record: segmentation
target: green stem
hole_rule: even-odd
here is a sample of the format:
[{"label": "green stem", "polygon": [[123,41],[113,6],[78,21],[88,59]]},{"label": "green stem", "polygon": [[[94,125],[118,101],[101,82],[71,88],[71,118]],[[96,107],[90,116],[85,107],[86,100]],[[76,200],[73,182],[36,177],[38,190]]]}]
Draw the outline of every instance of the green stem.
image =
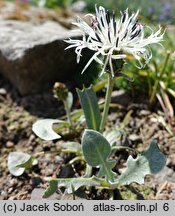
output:
[{"label": "green stem", "polygon": [[106,95],[105,100],[104,108],[101,122],[100,127],[100,132],[102,133],[104,129],[106,121],[108,115],[109,107],[111,100],[111,96],[114,84],[115,78],[112,77],[111,74],[108,74],[108,82]]},{"label": "green stem", "polygon": [[70,126],[71,128],[72,126],[72,122],[70,114],[70,110],[68,106],[67,101],[63,101],[65,109],[68,122]]},{"label": "green stem", "polygon": [[153,87],[153,89],[150,99],[150,104],[152,104],[154,102],[155,96],[156,95],[159,83],[160,80],[164,72],[166,67],[171,53],[169,52],[167,52],[167,53],[163,67],[159,74],[159,78],[157,78]]}]

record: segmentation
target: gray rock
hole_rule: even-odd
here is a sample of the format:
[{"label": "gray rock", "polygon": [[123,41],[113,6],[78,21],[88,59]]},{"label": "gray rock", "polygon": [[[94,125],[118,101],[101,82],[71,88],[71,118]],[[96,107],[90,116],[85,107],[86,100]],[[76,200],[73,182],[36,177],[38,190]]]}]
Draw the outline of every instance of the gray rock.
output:
[{"label": "gray rock", "polygon": [[175,174],[173,170],[174,169],[169,168],[166,166],[161,172],[155,175],[154,174],[155,180],[156,181],[159,183],[164,183],[166,181],[171,183],[175,183]]},{"label": "gray rock", "polygon": [[28,22],[1,20],[0,23],[0,72],[12,82],[16,87],[22,95],[41,92],[46,90],[52,86],[55,81],[59,81],[63,82],[70,81],[76,71],[78,66],[76,62],[76,56],[73,49],[68,50],[64,50],[67,45],[63,40],[71,37],[78,37],[77,33],[74,32],[63,27],[57,23],[52,21],[48,21],[42,24],[33,24]]},{"label": "gray rock", "polygon": [[[43,200],[43,198],[44,200],[43,195],[45,191],[45,189],[39,188],[34,188],[31,194],[31,200]],[[48,199],[51,200],[60,200],[61,195],[54,193],[53,195],[47,198],[48,201]]]}]

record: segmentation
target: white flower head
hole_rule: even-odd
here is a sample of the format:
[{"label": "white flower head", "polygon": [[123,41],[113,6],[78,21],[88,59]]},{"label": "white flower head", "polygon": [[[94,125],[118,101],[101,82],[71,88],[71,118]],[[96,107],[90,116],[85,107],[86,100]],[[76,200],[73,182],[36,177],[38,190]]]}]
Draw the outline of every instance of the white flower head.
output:
[{"label": "white flower head", "polygon": [[[70,44],[66,49],[70,48],[75,47],[75,52],[77,55],[77,62],[80,62],[81,53],[84,48],[87,48],[94,51],[94,53],[84,68],[82,72],[83,73],[91,63],[94,60],[103,66],[102,75],[106,68],[110,68],[110,71],[113,77],[114,73],[113,61],[116,61],[118,59],[125,59],[129,55],[133,55],[134,58],[138,60],[141,69],[151,59],[152,55],[148,45],[153,44],[160,43],[163,39],[164,31],[163,34],[160,26],[158,31],[154,33],[152,29],[149,27],[151,31],[150,35],[146,37],[144,33],[145,27],[139,22],[138,17],[138,11],[129,16],[128,9],[121,13],[121,18],[117,20],[114,12],[110,15],[109,11],[101,6],[99,7],[95,7],[96,13],[95,15],[91,14],[87,14],[91,19],[91,26],[89,25],[80,18],[79,17],[74,25],[78,26],[81,31],[83,36],[82,40],[70,39],[65,41]],[[145,64],[141,63],[144,59]]]}]

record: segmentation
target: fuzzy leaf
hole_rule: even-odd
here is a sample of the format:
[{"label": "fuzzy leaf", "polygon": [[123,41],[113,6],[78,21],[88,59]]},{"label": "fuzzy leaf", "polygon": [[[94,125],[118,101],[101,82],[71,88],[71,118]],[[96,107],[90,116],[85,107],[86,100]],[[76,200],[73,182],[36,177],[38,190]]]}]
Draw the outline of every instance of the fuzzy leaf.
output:
[{"label": "fuzzy leaf", "polygon": [[53,124],[57,123],[61,123],[64,121],[52,119],[42,119],[44,120],[39,120],[34,123],[32,127],[33,132],[39,137],[42,139],[49,141],[47,140],[52,140],[61,138],[61,136],[54,131],[53,128]]},{"label": "fuzzy leaf", "polygon": [[104,138],[102,134],[96,131],[88,129],[86,129],[83,135],[82,140],[82,148],[85,159],[90,166],[95,167],[99,166],[100,168],[99,173],[99,177],[105,176],[108,182],[109,181],[113,181],[115,173],[112,170],[112,169],[115,165],[116,162],[112,161],[109,161],[108,158],[111,152],[111,147],[108,141]]},{"label": "fuzzy leaf", "polygon": [[107,140],[110,144],[112,146],[116,144],[117,144],[117,143],[121,138],[122,134],[120,130],[112,130],[108,132],[105,131],[103,135]]},{"label": "fuzzy leaf", "polygon": [[156,140],[153,140],[148,149],[149,150],[147,150],[141,154],[138,155],[136,159],[135,159],[131,156],[130,155],[127,161],[127,167],[123,174],[120,176],[119,180],[119,184],[126,185],[128,185],[134,182],[141,184],[145,183],[144,182],[144,177],[149,174],[155,174],[161,171],[164,167],[166,163],[166,156],[161,153],[158,147],[157,142]]},{"label": "fuzzy leaf", "polygon": [[96,95],[92,88],[93,87],[88,87],[90,88],[85,88],[82,90],[77,89],[77,91],[80,101],[82,108],[83,109],[86,120],[87,125],[89,129],[93,129],[98,131],[100,127],[101,117],[100,109],[99,108]]},{"label": "fuzzy leaf", "polygon": [[51,195],[55,193],[58,187],[58,182],[55,180],[50,180],[49,182],[49,186],[47,188],[44,193],[43,198],[47,198],[51,196]]},{"label": "fuzzy leaf", "polygon": [[84,186],[90,187],[91,186],[100,186],[100,181],[95,177],[88,178],[84,178],[80,177],[82,178],[59,178],[51,178],[49,181],[49,185],[45,192],[43,196],[43,198],[46,198],[52,195],[57,189],[57,188],[64,187],[66,188],[68,193],[72,193],[81,187]]},{"label": "fuzzy leaf", "polygon": [[8,157],[8,168],[10,173],[15,176],[19,176],[23,174],[26,168],[27,169],[28,169],[32,167],[32,165],[36,164],[36,160],[30,155],[25,153],[19,152],[11,152]]}]

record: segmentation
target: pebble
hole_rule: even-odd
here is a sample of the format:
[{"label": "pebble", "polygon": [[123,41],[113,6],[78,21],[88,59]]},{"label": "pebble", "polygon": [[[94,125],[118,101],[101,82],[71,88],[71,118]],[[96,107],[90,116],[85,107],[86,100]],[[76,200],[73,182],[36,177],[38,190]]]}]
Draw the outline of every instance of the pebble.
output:
[{"label": "pebble", "polygon": [[13,187],[17,186],[18,182],[17,179],[14,178],[10,180],[9,183],[9,187]]},{"label": "pebble", "polygon": [[15,188],[11,187],[8,189],[8,194],[11,194],[14,189]]},{"label": "pebble", "polygon": [[140,113],[140,115],[142,115],[146,116],[151,114],[152,113],[148,110],[141,110]]},{"label": "pebble", "polygon": [[31,134],[29,138],[30,143],[31,142],[35,140],[35,135],[33,134]]},{"label": "pebble", "polygon": [[58,155],[59,156],[55,156],[55,163],[59,163],[57,164],[63,163],[64,159],[62,157]]},{"label": "pebble", "polygon": [[135,134],[131,134],[130,136],[129,134],[129,139],[132,141],[136,141],[140,140],[140,136],[139,136]]},{"label": "pebble", "polygon": [[0,88],[0,95],[1,95],[5,96],[7,93],[7,92],[4,88]]},{"label": "pebble", "polygon": [[14,147],[14,143],[10,141],[7,141],[6,146],[8,148],[13,148]]}]

